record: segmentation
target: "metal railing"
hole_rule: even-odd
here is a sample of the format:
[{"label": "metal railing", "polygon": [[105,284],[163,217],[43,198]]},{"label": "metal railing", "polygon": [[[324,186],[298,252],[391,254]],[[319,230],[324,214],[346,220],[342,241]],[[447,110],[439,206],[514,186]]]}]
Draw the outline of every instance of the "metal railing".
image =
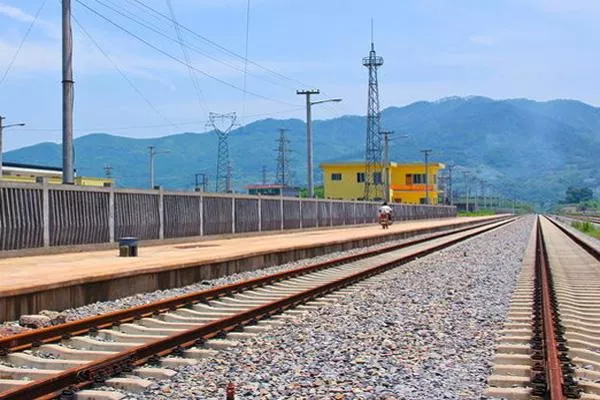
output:
[{"label": "metal railing", "polygon": [[[349,201],[191,192],[105,188],[65,185],[27,184],[0,182],[0,251],[40,247],[65,246],[88,244],[111,243],[120,237],[135,236],[142,240],[160,239],[325,227],[362,224],[375,222],[378,202]],[[408,220],[452,217],[456,215],[456,207],[440,206],[394,204],[395,220]]]}]

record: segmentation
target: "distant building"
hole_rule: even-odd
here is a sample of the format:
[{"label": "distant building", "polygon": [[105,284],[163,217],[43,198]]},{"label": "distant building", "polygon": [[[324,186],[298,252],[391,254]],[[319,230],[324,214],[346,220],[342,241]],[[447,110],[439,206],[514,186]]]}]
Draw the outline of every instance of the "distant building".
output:
[{"label": "distant building", "polygon": [[250,195],[278,196],[291,197],[299,197],[300,188],[294,187],[286,186],[279,184],[258,184],[256,185],[249,185],[245,187]]},{"label": "distant building", "polygon": [[[49,184],[62,184],[62,168],[9,162],[3,162],[2,167],[2,181],[20,183],[36,183],[37,178],[46,178]],[[113,179],[106,178],[86,177],[79,177],[75,176],[74,185],[85,186],[97,186],[101,187],[107,184],[114,185]]]},{"label": "distant building", "polygon": [[[426,204],[426,198],[427,188],[429,192],[429,204],[438,204],[441,192],[438,186],[437,177],[438,172],[446,166],[440,163],[428,163],[428,178],[426,176],[424,163],[399,164],[391,161],[389,170],[390,178],[390,199],[396,203],[419,204]],[[324,163],[320,165],[323,172],[324,190],[324,198],[349,200],[354,199],[360,199],[364,198],[365,162],[342,162],[340,163]],[[382,182],[382,188],[385,180],[382,172],[375,172],[373,178],[374,182]]]}]

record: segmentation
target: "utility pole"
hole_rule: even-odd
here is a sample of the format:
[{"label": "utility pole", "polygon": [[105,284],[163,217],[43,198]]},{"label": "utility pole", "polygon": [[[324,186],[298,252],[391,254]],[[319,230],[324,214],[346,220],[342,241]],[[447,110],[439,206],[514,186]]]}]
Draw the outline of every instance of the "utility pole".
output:
[{"label": "utility pole", "polygon": [[390,199],[390,171],[389,148],[389,136],[393,134],[393,131],[382,131],[379,133],[383,136],[384,142],[384,162],[383,160],[384,168],[384,200],[389,203]]},{"label": "utility pole", "polygon": [[466,212],[469,212],[469,196],[470,184],[469,173],[465,171],[463,173],[465,181],[466,195]]},{"label": "utility pole", "polygon": [[426,204],[430,205],[429,194],[429,172],[428,168],[429,154],[433,151],[430,149],[425,149],[420,152],[424,154],[425,162],[425,174],[426,180],[425,178],[426,198]]},{"label": "utility pole", "polygon": [[452,173],[454,166],[455,165],[449,164],[448,167],[448,185],[449,201],[450,205],[453,205],[453,201],[452,182]]},{"label": "utility pole", "polygon": [[313,168],[313,155],[312,134],[311,99],[311,95],[320,93],[319,89],[311,89],[307,90],[297,90],[297,95],[306,95],[306,126],[307,148],[307,170],[308,180],[307,178],[308,196],[309,198],[313,198],[314,196]]},{"label": "utility pole", "polygon": [[148,146],[149,152],[149,165],[150,185],[150,189],[154,189],[155,185],[154,172],[154,159],[156,155],[169,153],[169,150],[159,151],[156,150],[156,146]]},{"label": "utility pole", "polygon": [[483,199],[483,207],[484,209],[487,208],[486,196],[485,191],[485,182],[482,178],[480,181],[481,190],[481,194]]},{"label": "utility pole", "polygon": [[474,209],[476,212],[479,208],[479,192],[477,182],[479,179],[475,177],[474,180],[473,178],[475,184],[474,197]]},{"label": "utility pole", "polygon": [[0,179],[2,179],[2,167],[3,159],[2,155],[3,151],[3,133],[4,129],[5,129],[18,126],[25,126],[25,123],[18,123],[14,124],[4,125],[3,124],[4,117],[0,116]]},{"label": "utility pole", "polygon": [[[207,178],[205,173],[196,173],[195,176],[195,190],[199,192],[200,186],[201,184],[202,186],[202,192],[206,192],[207,182]],[[203,178],[200,182],[199,178],[201,177]]]},{"label": "utility pole", "polygon": [[73,78],[72,55],[73,49],[72,40],[71,17],[71,0],[62,0],[62,75],[63,95],[62,99],[63,111],[62,141],[63,149],[63,184],[74,184],[73,142],[73,103],[74,99],[73,88]]},{"label": "utility pole", "polygon": [[262,185],[266,185],[267,183],[267,170],[265,165],[263,165],[262,168]]}]

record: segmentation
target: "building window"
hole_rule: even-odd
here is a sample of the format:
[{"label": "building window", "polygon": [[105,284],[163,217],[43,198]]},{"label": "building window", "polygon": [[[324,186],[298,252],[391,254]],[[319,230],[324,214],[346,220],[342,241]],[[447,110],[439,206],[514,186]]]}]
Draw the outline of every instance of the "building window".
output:
[{"label": "building window", "polygon": [[426,182],[426,175],[424,174],[413,174],[411,175],[407,175],[407,185],[409,181],[409,176],[412,183],[413,184],[425,184]]},{"label": "building window", "polygon": [[365,173],[363,172],[358,172],[356,176],[357,182],[357,183],[361,183],[365,182]]},{"label": "building window", "polygon": [[334,181],[341,181],[342,179],[342,174],[340,173],[332,173],[331,176],[331,180]]},{"label": "building window", "polygon": [[374,184],[382,184],[383,182],[382,177],[382,173],[380,172],[376,172],[374,173],[373,174],[373,178]]}]

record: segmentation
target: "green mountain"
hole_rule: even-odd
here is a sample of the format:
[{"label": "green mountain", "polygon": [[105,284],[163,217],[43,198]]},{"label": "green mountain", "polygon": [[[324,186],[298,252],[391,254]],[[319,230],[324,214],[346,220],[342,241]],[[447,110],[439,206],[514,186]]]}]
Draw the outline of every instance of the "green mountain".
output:
[{"label": "green mountain", "polygon": [[[420,149],[431,148],[433,161],[450,162],[465,167],[492,184],[496,193],[542,204],[554,203],[563,197],[567,186],[586,186],[600,190],[598,159],[600,152],[600,109],[577,101],[565,100],[538,102],[524,99],[494,100],[483,97],[451,97],[432,102],[421,101],[402,107],[389,107],[382,112],[383,127],[410,137],[392,140],[390,149],[391,159],[400,162],[421,161]],[[184,133],[152,139],[134,139],[97,133],[75,139],[76,166],[79,175],[104,176],[104,164],[110,164],[120,187],[146,187],[148,183],[148,145],[154,145],[170,153],[158,155],[155,162],[156,182],[166,188],[191,189],[194,185],[194,173],[205,172],[209,177],[209,189],[213,189],[215,182],[217,138],[214,133]],[[305,182],[306,167],[305,125],[303,121],[292,119],[284,120],[264,119],[231,132],[230,149],[235,188],[241,192],[244,185],[260,181],[262,165],[267,167],[270,181],[274,179],[276,164],[276,142],[279,128],[287,128],[291,152],[291,166],[295,183],[301,186]],[[345,116],[340,118],[313,122],[315,163],[326,161],[359,160],[364,157],[365,133],[365,118],[358,116]],[[60,145],[42,143],[6,153],[5,160],[49,165],[60,165]],[[455,175],[455,187],[460,190],[464,178],[458,171]]]}]

